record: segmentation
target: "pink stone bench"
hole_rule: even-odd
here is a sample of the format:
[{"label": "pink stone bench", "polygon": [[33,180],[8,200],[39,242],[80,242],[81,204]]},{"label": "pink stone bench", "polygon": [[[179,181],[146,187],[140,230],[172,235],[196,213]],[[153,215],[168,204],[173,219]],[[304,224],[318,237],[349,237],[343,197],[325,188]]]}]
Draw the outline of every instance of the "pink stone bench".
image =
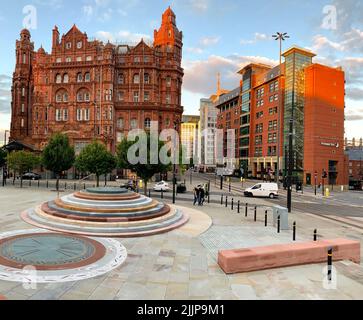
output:
[{"label": "pink stone bench", "polygon": [[323,240],[314,242],[283,244],[252,248],[232,250],[224,250],[219,252],[218,257],[218,264],[226,274],[230,274],[268,269],[274,268],[291,266],[326,262],[328,248],[333,248],[333,261],[346,260],[350,260],[356,263],[360,264],[360,242],[346,239],[334,239],[332,240]]}]

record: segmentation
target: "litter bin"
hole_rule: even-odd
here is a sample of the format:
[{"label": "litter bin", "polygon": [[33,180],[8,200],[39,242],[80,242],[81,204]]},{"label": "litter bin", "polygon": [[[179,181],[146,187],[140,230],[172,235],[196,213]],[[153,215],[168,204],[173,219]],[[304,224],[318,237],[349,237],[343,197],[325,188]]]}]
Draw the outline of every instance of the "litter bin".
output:
[{"label": "litter bin", "polygon": [[296,191],[302,191],[302,186],[303,188],[302,182],[297,182],[296,185]]},{"label": "litter bin", "polygon": [[288,209],[284,207],[280,206],[274,206],[273,209],[273,223],[277,228],[277,219],[280,214],[280,226],[281,230],[289,230],[288,213]]}]

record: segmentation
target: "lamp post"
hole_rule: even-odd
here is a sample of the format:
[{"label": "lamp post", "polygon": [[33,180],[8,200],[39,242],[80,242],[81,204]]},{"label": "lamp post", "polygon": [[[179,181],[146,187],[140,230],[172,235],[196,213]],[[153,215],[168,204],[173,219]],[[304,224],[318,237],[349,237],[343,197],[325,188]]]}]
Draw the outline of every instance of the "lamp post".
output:
[{"label": "lamp post", "polygon": [[178,122],[174,121],[174,142],[173,151],[174,155],[173,160],[173,202],[171,203],[175,204],[176,200],[176,137],[177,127],[177,123]]},{"label": "lamp post", "polygon": [[291,37],[286,33],[277,32],[277,33],[271,36],[277,41],[279,41],[280,50],[279,55],[279,64],[280,68],[279,83],[279,97],[278,110],[277,115],[278,113],[277,130],[278,130],[277,135],[277,169],[276,167],[277,176],[275,173],[275,179],[279,186],[280,186],[280,148],[281,140],[280,136],[281,126],[281,113],[282,107],[281,109],[282,97],[282,84],[281,80],[282,74],[282,67],[281,69],[282,61],[282,42]]},{"label": "lamp post", "polygon": [[292,207],[292,179],[294,162],[293,159],[293,124],[294,120],[290,118],[289,125],[289,153],[288,160],[289,158],[288,165],[288,169],[287,186],[288,190],[287,195],[287,202],[288,212],[291,213]]}]

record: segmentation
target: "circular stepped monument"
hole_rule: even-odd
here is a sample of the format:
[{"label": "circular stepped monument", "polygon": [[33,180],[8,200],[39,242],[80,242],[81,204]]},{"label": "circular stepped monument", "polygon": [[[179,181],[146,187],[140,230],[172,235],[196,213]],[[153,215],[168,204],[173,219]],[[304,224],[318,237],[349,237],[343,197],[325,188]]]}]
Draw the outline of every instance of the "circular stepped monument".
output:
[{"label": "circular stepped monument", "polygon": [[182,226],[188,222],[189,216],[177,208],[169,206],[165,204],[139,194],[120,188],[88,188],[88,189],[51,201],[42,204],[35,208],[27,210],[21,214],[23,220],[28,223],[41,228],[60,232],[100,237],[135,237],[152,235],[167,232],[173,230]]}]

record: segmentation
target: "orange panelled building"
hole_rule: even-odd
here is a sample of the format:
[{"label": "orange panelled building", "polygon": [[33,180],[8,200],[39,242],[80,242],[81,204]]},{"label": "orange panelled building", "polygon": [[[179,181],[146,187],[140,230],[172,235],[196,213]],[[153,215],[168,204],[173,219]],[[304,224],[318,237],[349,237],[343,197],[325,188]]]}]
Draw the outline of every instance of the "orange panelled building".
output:
[{"label": "orange panelled building", "polygon": [[224,102],[226,95],[222,95],[216,105],[220,112],[218,116],[218,128],[228,129],[228,115],[236,106],[230,104],[237,101],[240,114],[240,119],[238,137],[239,165],[247,175],[259,179],[265,178],[268,173],[272,174],[272,178],[276,178],[279,166],[279,176],[281,180],[286,176],[288,160],[289,128],[290,120],[293,120],[293,176],[298,180],[311,185],[322,183],[323,172],[327,173],[324,184],[335,185],[348,185],[348,160],[344,153],[345,74],[341,68],[335,68],[313,63],[314,54],[308,50],[294,46],[283,53],[285,60],[281,66],[273,67],[256,63],[249,64],[238,72],[242,77],[239,98],[228,99]]},{"label": "orange panelled building", "polygon": [[91,40],[74,25],[67,33],[61,36],[56,26],[53,31],[51,53],[47,53],[42,47],[35,52],[30,32],[26,30],[21,31],[20,40],[16,41],[16,67],[13,75],[12,98],[11,140],[31,147],[35,150],[42,150],[53,133],[60,132],[66,133],[78,152],[94,139],[102,141],[113,151],[126,133],[133,129],[149,129],[151,121],[158,121],[160,130],[174,127],[174,122],[181,123],[183,108],[181,104],[181,94],[184,71],[181,66],[182,56],[182,34],[176,26],[176,17],[170,7],[163,13],[161,28],[154,31],[153,43],[142,40],[135,45],[103,43],[97,40]]}]

